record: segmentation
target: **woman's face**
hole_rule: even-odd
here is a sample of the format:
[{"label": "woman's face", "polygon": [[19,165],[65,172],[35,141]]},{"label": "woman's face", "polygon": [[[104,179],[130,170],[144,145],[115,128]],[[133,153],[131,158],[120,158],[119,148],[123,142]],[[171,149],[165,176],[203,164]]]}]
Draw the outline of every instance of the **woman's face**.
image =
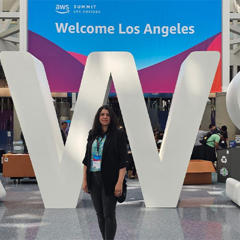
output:
[{"label": "woman's face", "polygon": [[101,113],[100,111],[99,121],[102,126],[108,126],[110,123],[110,119],[111,121],[109,113],[110,112],[106,109],[102,109]]}]

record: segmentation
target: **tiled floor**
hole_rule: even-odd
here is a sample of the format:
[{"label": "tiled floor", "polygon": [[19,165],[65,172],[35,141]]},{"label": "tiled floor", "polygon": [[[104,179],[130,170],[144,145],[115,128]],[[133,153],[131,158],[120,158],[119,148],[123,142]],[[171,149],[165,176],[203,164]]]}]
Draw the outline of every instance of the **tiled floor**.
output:
[{"label": "tiled floor", "polygon": [[[231,202],[225,195],[225,184],[184,186],[181,195],[178,208],[174,209],[160,209],[156,208],[150,209],[145,208],[140,187],[138,181],[134,180],[129,180],[128,194],[127,201],[117,206],[117,212],[118,228],[115,240],[176,240],[180,239],[195,240],[199,240],[240,239],[240,208]],[[44,209],[39,190],[36,183],[27,181],[17,185],[8,180],[2,181],[7,191],[7,196],[4,202],[0,202],[0,240],[13,240],[17,239],[26,240],[87,240],[96,240],[101,239],[97,224],[95,213],[88,195],[84,194],[83,199],[79,204],[77,209],[66,209],[62,210],[56,209]]]}]

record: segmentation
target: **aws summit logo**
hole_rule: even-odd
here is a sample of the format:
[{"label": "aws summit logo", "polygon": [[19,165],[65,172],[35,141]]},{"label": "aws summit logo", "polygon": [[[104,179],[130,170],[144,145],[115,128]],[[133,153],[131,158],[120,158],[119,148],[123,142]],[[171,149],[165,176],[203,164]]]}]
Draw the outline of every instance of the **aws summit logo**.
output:
[{"label": "aws summit logo", "polygon": [[56,4],[56,13],[63,14],[68,14],[70,11],[70,6],[67,4]]}]

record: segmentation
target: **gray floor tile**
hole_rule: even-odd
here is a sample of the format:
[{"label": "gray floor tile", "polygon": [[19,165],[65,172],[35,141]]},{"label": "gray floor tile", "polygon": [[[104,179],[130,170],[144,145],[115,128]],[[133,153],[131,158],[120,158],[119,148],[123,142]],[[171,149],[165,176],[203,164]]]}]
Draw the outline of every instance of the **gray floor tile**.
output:
[{"label": "gray floor tile", "polygon": [[[203,185],[192,185],[183,187],[177,209],[145,208],[140,186],[137,180],[128,180],[128,195],[125,203],[117,205],[117,214],[118,228],[115,240],[180,240],[184,239],[191,240],[235,240],[240,239],[240,209],[225,196],[225,184]],[[7,196],[5,200],[0,203],[0,240],[13,240],[17,239],[26,240],[94,240],[102,239],[97,224],[97,219],[90,199],[88,195],[84,194],[76,209],[44,209],[40,193],[37,184],[32,181],[24,181],[20,184],[13,184],[12,181],[5,179],[3,182],[7,191]]]}]

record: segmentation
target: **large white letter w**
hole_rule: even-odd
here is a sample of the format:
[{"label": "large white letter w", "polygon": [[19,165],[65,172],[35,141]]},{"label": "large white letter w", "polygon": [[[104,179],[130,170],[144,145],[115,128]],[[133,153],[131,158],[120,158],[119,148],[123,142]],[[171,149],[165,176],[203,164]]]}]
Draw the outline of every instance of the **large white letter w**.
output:
[{"label": "large white letter w", "polygon": [[19,119],[26,141],[44,204],[46,208],[72,208],[76,207],[82,183],[82,160],[84,156],[87,136],[95,114],[99,106],[103,104],[109,89],[109,78],[111,73],[114,82],[128,136],[139,177],[146,206],[151,207],[175,207],[177,203],[193,145],[215,73],[217,67],[219,56],[217,52],[200,52],[192,53],[184,62],[181,68],[165,133],[161,151],[158,155],[141,87],[134,60],[131,54],[124,52],[98,52],[90,54],[85,68],[78,99],[75,108],[71,126],[65,148],[62,141],[58,123],[44,68],[41,62],[27,52],[2,52],[0,57]]}]

